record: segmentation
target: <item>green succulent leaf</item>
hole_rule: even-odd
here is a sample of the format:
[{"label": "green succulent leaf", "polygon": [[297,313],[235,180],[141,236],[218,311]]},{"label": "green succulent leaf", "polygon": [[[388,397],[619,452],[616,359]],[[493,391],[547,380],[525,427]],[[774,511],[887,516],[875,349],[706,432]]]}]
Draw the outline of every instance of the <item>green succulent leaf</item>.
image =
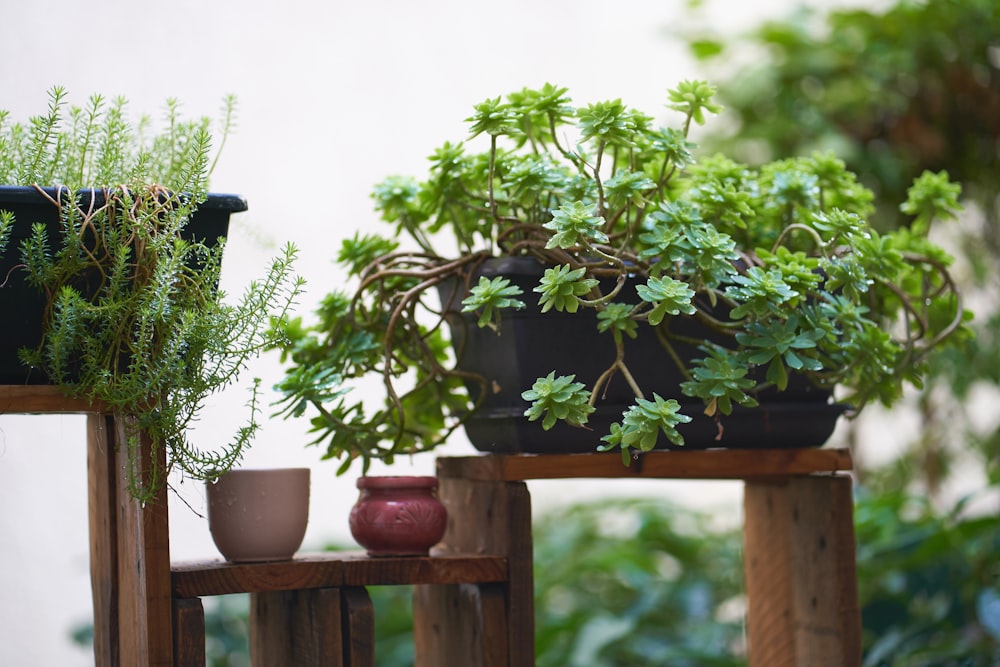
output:
[{"label": "green succulent leaf", "polygon": [[601,447],[605,450],[620,446],[623,450],[634,449],[645,452],[654,449],[661,431],[673,444],[683,445],[683,437],[677,430],[675,426],[692,421],[690,417],[680,412],[680,404],[674,399],[664,399],[655,393],[652,400],[640,399],[624,413],[622,421],[612,426],[610,433],[601,439],[607,444]]},{"label": "green succulent leaf", "polygon": [[757,407],[758,401],[748,393],[756,384],[753,379],[746,377],[749,371],[747,363],[742,361],[738,353],[718,346],[702,347],[707,356],[695,361],[691,371],[692,379],[681,384],[681,389],[685,395],[701,398],[707,403],[705,413],[709,416],[715,416],[716,412],[726,415],[731,414],[733,402],[745,407]]},{"label": "green succulent leaf", "polygon": [[907,200],[900,205],[901,212],[915,217],[912,227],[916,233],[926,234],[932,221],[938,219],[954,219],[962,208],[958,200],[961,193],[961,185],[950,181],[947,171],[936,173],[924,171],[907,191]]},{"label": "green succulent leaf", "polygon": [[533,291],[540,293],[539,304],[543,313],[553,308],[558,311],[574,313],[578,310],[580,303],[579,297],[587,295],[599,282],[594,278],[584,278],[586,271],[583,267],[573,270],[567,265],[561,265],[556,267],[548,268]]},{"label": "green succulent leaf", "polygon": [[736,334],[736,341],[746,347],[745,357],[748,362],[759,365],[769,364],[768,377],[781,391],[787,387],[787,373],[784,366],[797,370],[817,371],[823,368],[822,362],[807,352],[817,348],[817,342],[826,336],[826,332],[821,329],[801,327],[799,316],[792,316],[786,321],[775,320],[751,323],[745,332]]},{"label": "green succulent leaf", "polygon": [[615,175],[604,182],[605,196],[611,206],[616,208],[630,204],[640,208],[645,207],[647,201],[646,196],[648,191],[652,190],[656,186],[655,182],[643,173],[623,170],[619,170]]},{"label": "green succulent leaf", "polygon": [[620,339],[622,333],[633,339],[638,336],[638,322],[631,317],[634,307],[629,304],[618,302],[611,302],[598,312],[598,330],[602,332],[610,331],[614,333],[616,340]]},{"label": "green succulent leaf", "polygon": [[537,379],[529,390],[522,393],[522,398],[527,401],[531,401],[532,405],[526,410],[525,415],[531,422],[542,418],[543,429],[549,430],[560,420],[577,427],[583,426],[595,408],[589,403],[590,394],[583,383],[575,381],[575,375],[555,377],[554,371],[545,377]]},{"label": "green succulent leaf", "polygon": [[629,111],[620,99],[610,101],[605,101],[594,103],[578,110],[578,124],[581,134],[581,141],[587,141],[596,140],[610,144],[622,146],[632,146],[636,127],[635,118]]},{"label": "green succulent leaf", "polygon": [[636,287],[637,293],[642,300],[653,305],[653,309],[649,312],[648,317],[649,324],[655,326],[660,324],[666,315],[693,314],[695,309],[692,303],[695,293],[685,282],[669,277],[658,278],[650,277],[645,284],[641,284]]},{"label": "green succulent leaf", "polygon": [[475,137],[483,133],[493,136],[509,133],[517,127],[516,113],[510,104],[503,102],[501,97],[488,99],[474,106],[475,113],[465,121],[471,124],[470,136]]},{"label": "green succulent leaf", "polygon": [[580,201],[576,201],[570,204],[565,204],[553,211],[551,220],[542,226],[553,231],[553,235],[546,244],[546,249],[560,248],[567,249],[583,244],[596,243],[608,243],[608,236],[601,230],[606,220],[602,217],[596,214],[596,207]]},{"label": "green succulent leaf", "polygon": [[767,269],[754,265],[744,274],[732,276],[734,284],[727,287],[726,294],[732,300],[740,304],[731,310],[730,317],[734,319],[740,319],[749,315],[760,318],[780,312],[780,306],[800,295],[786,283],[779,269]]},{"label": "green succulent leaf", "polygon": [[510,284],[510,280],[501,276],[490,278],[481,275],[478,284],[469,290],[469,294],[462,302],[462,312],[470,312],[481,311],[477,323],[480,328],[489,327],[499,331],[500,324],[500,310],[507,308],[520,310],[526,307],[524,302],[514,297],[520,296],[523,292],[519,286]]},{"label": "green succulent leaf", "polygon": [[391,253],[398,248],[398,243],[383,237],[367,234],[363,235],[356,232],[352,238],[343,240],[336,259],[337,263],[348,268],[348,275],[360,275],[363,270],[370,265],[378,258]]},{"label": "green succulent leaf", "polygon": [[684,80],[673,89],[668,91],[669,108],[680,112],[699,125],[705,124],[705,113],[718,114],[723,110],[722,106],[711,101],[717,89],[706,82],[695,80]]}]

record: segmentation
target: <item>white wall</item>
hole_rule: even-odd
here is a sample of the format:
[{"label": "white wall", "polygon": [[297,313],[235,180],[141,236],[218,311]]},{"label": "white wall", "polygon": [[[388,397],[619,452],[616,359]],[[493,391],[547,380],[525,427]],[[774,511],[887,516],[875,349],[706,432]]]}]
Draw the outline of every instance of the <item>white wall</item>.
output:
[{"label": "white wall", "polygon": [[[212,190],[245,194],[251,210],[235,218],[225,267],[225,284],[234,292],[261,269],[272,250],[287,239],[301,248],[299,270],[311,283],[300,312],[307,313],[324,293],[343,281],[331,264],[340,239],[379,222],[371,212],[370,187],[388,173],[423,173],[426,156],[446,139],[462,140],[472,105],[490,96],[548,82],[568,86],[578,103],[616,97],[651,114],[662,113],[666,89],[693,72],[690,60],[667,36],[684,3],[643,0],[475,3],[468,0],[337,2],[234,0],[181,0],[156,4],[139,0],[36,0],[6,3],[0,47],[0,105],[21,121],[45,108],[48,87],[65,84],[79,105],[93,92],[127,96],[134,111],[158,114],[168,96],[180,99],[187,115],[215,115],[224,93],[235,93],[240,101],[239,126],[216,173]],[[0,665],[92,665],[92,657],[69,644],[69,627],[90,617],[83,418],[77,416],[33,417],[7,415],[0,420]],[[307,449],[304,423],[271,422],[246,460],[247,466],[313,465],[313,506],[307,546],[348,539],[346,516],[355,494],[352,474],[336,479],[334,464],[319,462],[319,450]],[[173,558],[215,558],[205,521],[203,492],[197,484],[174,479],[178,493],[171,501]],[[668,493],[691,500],[723,504],[725,514],[737,516],[738,484],[644,484],[637,493]],[[608,493],[628,493],[633,487],[595,482],[533,483],[536,507]],[[246,396],[236,391],[215,401],[198,428],[199,439],[228,438]],[[720,2],[718,17],[735,27],[790,3],[773,0],[764,4]],[[269,387],[281,373],[271,357],[254,369]],[[431,472],[434,457],[424,456],[393,469]],[[446,453],[470,453],[466,444],[457,441]]]}]

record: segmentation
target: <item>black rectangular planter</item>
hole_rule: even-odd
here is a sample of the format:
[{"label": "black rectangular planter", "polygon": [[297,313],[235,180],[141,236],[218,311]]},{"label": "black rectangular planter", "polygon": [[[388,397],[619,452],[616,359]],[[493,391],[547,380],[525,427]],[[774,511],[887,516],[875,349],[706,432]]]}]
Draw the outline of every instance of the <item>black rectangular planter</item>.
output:
[{"label": "black rectangular planter", "polygon": [[[13,212],[15,219],[12,234],[5,253],[0,256],[0,360],[0,385],[46,384],[47,380],[39,371],[26,368],[18,359],[18,350],[23,347],[34,348],[40,343],[45,298],[37,289],[26,283],[23,271],[19,270],[21,242],[30,237],[33,223],[46,224],[51,248],[58,248],[60,236],[60,211],[48,198],[32,186],[2,186],[0,188],[0,210]],[[230,214],[247,210],[247,203],[242,196],[228,194],[209,194],[207,200],[200,204],[182,233],[185,238],[203,241],[210,245],[228,234]],[[103,203],[103,192],[86,190],[78,193],[78,201],[89,206],[91,202],[98,206]],[[56,187],[42,188],[51,197],[56,199]]]},{"label": "black rectangular planter", "polygon": [[[589,387],[616,358],[612,335],[598,331],[595,311],[583,308],[576,313],[540,312],[534,290],[545,268],[533,258],[512,257],[487,261],[473,279],[501,275],[522,288],[525,310],[504,310],[499,337],[494,331],[477,327],[475,314],[459,312],[461,297],[452,297],[451,310],[447,315],[459,369],[483,375],[491,389],[476,412],[465,421],[465,432],[477,450],[496,453],[593,453],[612,423],[621,421],[622,414],[634,401],[634,395],[622,376],[614,377],[589,418],[588,429],[572,427],[560,422],[546,432],[539,421],[529,422],[524,413],[530,404],[520,396],[537,379],[555,370],[557,376],[571,374]],[[681,394],[678,386],[684,379],[650,327],[640,325],[637,339],[625,339],[626,363],[648,400],[654,393],[678,400],[693,422],[677,426],[689,449],[720,448],[787,448],[820,446],[828,439],[845,407],[831,402],[831,393],[808,383],[804,378],[792,376],[786,392],[763,391],[758,409],[735,407],[732,415],[723,417],[720,424],[703,414],[704,404]],[[691,339],[705,333],[691,320],[677,321],[676,326],[692,327],[682,333]],[[680,357],[701,356],[693,346],[675,345]],[[674,448],[661,434],[658,448]],[[468,385],[475,397],[479,385]],[[445,289],[441,297],[446,304],[449,298]]]}]

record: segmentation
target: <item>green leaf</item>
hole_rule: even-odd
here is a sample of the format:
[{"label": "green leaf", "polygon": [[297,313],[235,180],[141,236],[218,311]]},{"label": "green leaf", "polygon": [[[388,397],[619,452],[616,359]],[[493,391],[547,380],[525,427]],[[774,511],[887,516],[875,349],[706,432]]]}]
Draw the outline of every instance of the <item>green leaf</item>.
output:
[{"label": "green leaf", "polygon": [[596,207],[579,201],[568,204],[563,204],[553,211],[551,220],[542,226],[554,232],[553,236],[547,241],[545,249],[559,248],[568,249],[578,245],[592,243],[608,243],[608,237],[602,230],[604,223],[604,218],[596,214]]},{"label": "green leaf", "polygon": [[694,57],[698,60],[708,60],[720,55],[724,52],[724,44],[720,41],[708,39],[691,40],[688,45],[689,49]]},{"label": "green leaf", "polygon": [[478,284],[470,289],[469,294],[462,302],[462,312],[470,312],[481,311],[477,323],[480,328],[489,327],[499,331],[500,323],[500,310],[510,308],[519,310],[525,308],[525,302],[515,298],[523,293],[519,286],[510,284],[510,279],[500,276],[492,278],[481,276]]},{"label": "green leaf", "polygon": [[633,339],[637,337],[638,322],[632,318],[633,306],[629,304],[618,302],[611,302],[598,312],[598,330],[602,332],[611,331],[616,334],[616,341],[623,333]]},{"label": "green leaf", "polygon": [[649,451],[654,448],[661,431],[673,444],[683,445],[683,436],[675,429],[678,424],[690,422],[691,418],[680,412],[680,404],[674,399],[665,399],[654,393],[653,400],[640,399],[624,413],[621,423],[613,426],[610,433],[601,439],[610,446],[616,445],[624,449],[634,448],[643,451]]},{"label": "green leaf", "polygon": [[716,410],[725,415],[731,414],[733,402],[746,407],[756,407],[758,402],[746,392],[755,386],[755,381],[747,377],[749,370],[747,363],[740,360],[740,354],[718,346],[702,347],[708,356],[694,361],[691,371],[692,379],[681,384],[681,389],[685,395],[702,398],[707,404],[706,414],[713,417]]},{"label": "green leaf", "polygon": [[704,81],[686,80],[678,84],[676,88],[668,91],[669,108],[685,114],[689,120],[693,120],[699,125],[703,125],[705,121],[705,113],[717,114],[722,111],[722,106],[711,101],[717,89]]},{"label": "green leaf", "polygon": [[961,185],[950,181],[947,171],[935,173],[925,170],[914,182],[907,192],[907,199],[899,206],[902,212],[915,217],[912,227],[917,234],[926,234],[933,220],[942,219],[954,219],[962,209],[958,199],[961,193]]},{"label": "green leaf", "polygon": [[592,289],[597,286],[598,280],[584,277],[586,270],[582,267],[572,271],[568,265],[547,268],[539,284],[533,291],[540,293],[539,304],[543,313],[553,308],[557,310],[573,313],[577,312],[580,303],[579,297],[589,294]]},{"label": "green leaf", "polygon": [[551,429],[559,419],[573,426],[583,426],[595,408],[589,403],[590,394],[583,383],[576,382],[574,375],[556,377],[552,371],[547,377],[536,379],[531,389],[522,393],[522,398],[533,403],[524,413],[530,422],[543,418],[542,427],[546,430]]},{"label": "green leaf", "polygon": [[638,294],[643,301],[653,304],[653,309],[648,316],[649,325],[658,326],[662,321],[666,314],[675,315],[682,313],[693,314],[695,309],[692,303],[695,293],[685,282],[669,277],[658,278],[650,277],[645,284],[637,285],[636,289]]},{"label": "green leaf", "polygon": [[465,120],[471,125],[470,136],[474,137],[484,133],[494,136],[505,134],[516,128],[516,115],[510,104],[502,102],[500,97],[495,97],[482,102],[474,106],[475,114]]},{"label": "green leaf", "polygon": [[581,134],[581,141],[588,141],[595,140],[621,146],[629,146],[633,144],[634,133],[636,128],[634,119],[620,99],[605,101],[592,104],[578,110],[578,124]]}]

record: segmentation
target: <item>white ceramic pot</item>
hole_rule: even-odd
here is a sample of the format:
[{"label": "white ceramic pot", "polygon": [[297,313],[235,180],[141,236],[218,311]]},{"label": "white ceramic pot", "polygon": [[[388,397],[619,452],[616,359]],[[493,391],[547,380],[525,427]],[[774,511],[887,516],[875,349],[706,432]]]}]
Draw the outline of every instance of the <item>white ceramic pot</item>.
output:
[{"label": "white ceramic pot", "polygon": [[310,468],[287,468],[283,469],[245,469],[233,470],[206,484],[209,528],[216,546],[226,559],[233,562],[254,562],[290,559],[301,545],[307,527],[310,485]]}]

